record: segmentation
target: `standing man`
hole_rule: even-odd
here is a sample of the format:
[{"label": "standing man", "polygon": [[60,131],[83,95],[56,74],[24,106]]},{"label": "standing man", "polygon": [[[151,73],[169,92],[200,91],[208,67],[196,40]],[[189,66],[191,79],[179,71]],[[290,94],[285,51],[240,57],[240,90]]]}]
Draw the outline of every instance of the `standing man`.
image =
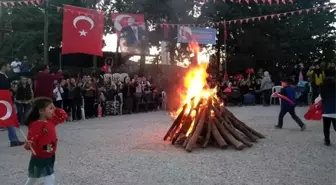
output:
[{"label": "standing man", "polygon": [[[10,82],[7,76],[7,72],[8,74],[11,70],[10,64],[5,62],[1,62],[3,63],[0,63],[0,89],[3,90],[9,90],[10,88]],[[24,142],[19,141],[18,136],[17,138],[15,127],[11,126],[9,127],[7,127],[9,142],[10,140],[10,147],[19,146],[24,144]]]},{"label": "standing man", "polygon": [[42,70],[43,71],[38,72],[35,77],[35,93],[34,93],[36,98],[39,97],[47,97],[52,99],[55,98],[53,91],[54,89],[54,82],[55,80],[59,80],[62,76],[62,73],[60,69],[57,74],[50,74],[49,66],[47,65],[45,65]]},{"label": "standing man", "polygon": [[21,72],[21,68],[22,64],[19,60],[18,58],[14,58],[16,59],[11,63],[10,67],[11,66],[13,70],[13,72],[17,74]]}]

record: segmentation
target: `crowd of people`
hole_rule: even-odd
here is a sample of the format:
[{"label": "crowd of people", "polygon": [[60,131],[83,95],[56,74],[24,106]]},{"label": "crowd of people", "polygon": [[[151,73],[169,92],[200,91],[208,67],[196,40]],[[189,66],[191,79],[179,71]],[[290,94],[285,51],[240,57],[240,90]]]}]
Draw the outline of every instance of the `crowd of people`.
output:
[{"label": "crowd of people", "polygon": [[[250,74],[241,74],[224,78],[222,82],[219,95],[230,104],[246,105],[253,104],[262,104],[265,106],[269,106],[272,93],[277,90],[280,90],[281,80],[284,76],[283,75],[277,76],[271,74],[267,71],[258,70],[258,72]],[[308,69],[301,63],[289,70],[293,71],[290,75],[286,76],[290,79],[292,86],[295,86],[296,96],[296,101],[298,105],[307,105],[315,100],[320,93],[320,87],[323,83],[325,77],[335,77],[336,68],[334,63],[330,63],[326,66],[323,64],[317,63],[312,64]],[[278,85],[279,89],[274,88]]]},{"label": "crowd of people", "polygon": [[[12,92],[19,122],[23,124],[25,116],[31,105],[34,98],[39,97],[48,97],[54,100],[55,107],[62,108],[70,115],[68,121],[73,121],[97,117],[137,112],[141,111],[156,110],[166,106],[167,101],[166,93],[154,83],[151,77],[146,78],[135,75],[131,77],[127,74],[114,76],[111,72],[104,72],[97,74],[72,76],[63,74],[61,70],[51,74],[48,65],[44,66],[32,75],[28,75],[32,66],[28,65],[28,62],[21,62],[17,59],[10,63],[1,63],[1,81],[2,89],[8,87]],[[271,74],[267,71],[259,70],[256,72],[253,70],[248,73],[234,76],[225,76],[218,86],[218,93],[219,97],[223,98],[227,105],[236,104],[240,105],[261,104],[268,107],[271,103],[270,100],[275,86],[281,87],[281,78]],[[309,102],[314,102],[315,98],[320,94],[320,88],[326,76],[331,76],[335,77],[335,64],[330,62],[327,66],[316,63],[307,68],[301,63],[295,66],[289,80],[290,85],[295,88],[296,96],[296,104],[301,105],[308,105]],[[9,136],[13,142],[11,145],[15,146],[21,144],[13,133],[9,131]],[[4,79],[9,72],[20,78],[14,81]]]},{"label": "crowd of people", "polygon": [[[60,69],[57,73],[50,73],[49,66],[45,66],[36,73],[32,75],[27,75],[28,73],[19,71],[16,67],[18,62],[10,63],[1,63],[0,81],[1,85],[0,89],[9,89],[12,93],[16,108],[18,120],[22,126],[26,115],[31,106],[33,99],[39,97],[47,97],[52,99],[56,107],[64,109],[68,113],[69,117],[68,121],[73,121],[111,115],[123,114],[124,113],[130,114],[134,112],[157,110],[162,107],[165,93],[158,89],[153,82],[151,78],[139,77],[136,75],[131,78],[128,74],[124,75],[112,75],[111,73],[86,75],[73,77],[64,75]],[[15,129],[7,128],[12,146],[18,146],[23,144],[16,138]],[[8,74],[14,74],[15,80],[8,79]]]},{"label": "crowd of people", "polygon": [[139,77],[135,75],[132,79],[128,76],[119,76],[115,77],[111,74],[107,73],[99,76],[91,75],[85,75],[81,77],[64,77],[61,71],[55,74],[49,74],[49,68],[47,65],[43,71],[38,73],[34,76],[35,80],[22,76],[19,81],[15,81],[11,82],[11,89],[13,93],[19,119],[21,124],[27,110],[34,97],[49,97],[53,99],[56,107],[62,108],[69,113],[70,120],[80,120],[84,118],[87,119],[100,116],[120,114],[125,113],[138,112],[142,110],[146,111],[160,109],[162,102],[162,95],[151,81],[151,78],[147,79],[143,77]]}]

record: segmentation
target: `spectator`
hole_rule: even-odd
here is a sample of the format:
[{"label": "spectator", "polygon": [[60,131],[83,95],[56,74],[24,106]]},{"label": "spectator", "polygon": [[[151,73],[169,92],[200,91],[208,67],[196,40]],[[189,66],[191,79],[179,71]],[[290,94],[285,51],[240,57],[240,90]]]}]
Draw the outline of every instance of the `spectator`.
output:
[{"label": "spectator", "polygon": [[76,84],[76,80],[73,78],[70,79],[69,88],[69,96],[68,94],[69,101],[70,107],[71,105],[72,120],[81,120],[81,109],[82,99],[81,90],[79,86],[79,84]]},{"label": "spectator", "polygon": [[296,65],[295,64],[294,69],[295,82],[303,81],[307,81],[307,71],[304,67],[304,64],[302,63],[298,64],[300,65]]},{"label": "spectator", "polygon": [[54,82],[56,79],[56,81],[60,79],[62,76],[62,72],[60,69],[57,74],[50,74],[49,67],[50,66],[46,65],[43,67],[43,71],[38,72],[35,77],[35,97],[47,97],[52,99],[55,98],[54,95],[53,91],[54,89]]},{"label": "spectator", "polygon": [[21,72],[22,63],[20,62],[18,58],[15,58],[15,60],[11,62],[11,65],[13,72],[17,74]]},{"label": "spectator", "polygon": [[136,82],[134,79],[133,79],[135,87],[135,96],[136,112],[140,111],[139,110],[139,104],[141,103],[142,99],[143,87],[144,85],[143,80],[142,82],[140,78],[137,78]]},{"label": "spectator", "polygon": [[[11,70],[10,65],[11,64],[3,62],[5,63],[0,63],[0,89],[3,90],[9,90],[10,88],[10,83],[8,79],[7,72],[8,74]],[[24,142],[19,141],[18,136],[17,138],[15,127],[7,127],[8,136],[10,143],[10,147],[20,146],[24,144]]]},{"label": "spectator", "polygon": [[30,72],[33,67],[34,66],[29,64],[27,56],[24,56],[21,67],[21,71],[22,73],[26,73]]},{"label": "spectator", "polygon": [[312,103],[317,98],[320,92],[319,91],[320,85],[322,85],[325,75],[324,71],[320,68],[319,64],[315,64],[317,65],[311,67],[307,74],[311,79],[312,95]]},{"label": "spectator", "polygon": [[263,94],[263,101],[264,99],[263,105],[266,106],[270,105],[270,97],[272,92],[272,88],[274,85],[274,83],[273,83],[271,78],[267,70],[266,72],[265,70],[264,75],[261,81],[261,86],[260,88]]},{"label": "spectator", "polygon": [[33,94],[31,86],[28,83],[28,81],[26,77],[21,77],[21,80],[16,91],[15,100],[16,105],[17,109],[17,113],[20,124],[23,125],[24,119],[24,117],[29,109],[33,99]]},{"label": "spectator", "polygon": [[128,113],[131,114],[133,110],[133,103],[135,90],[134,83],[133,84],[129,77],[126,77],[124,81],[125,84],[124,85],[122,91],[123,95],[123,99],[125,103],[126,107]]},{"label": "spectator", "polygon": [[91,118],[94,117],[95,113],[94,106],[96,94],[96,89],[91,78],[88,78],[86,83],[83,86],[84,96],[84,100],[85,106],[84,104],[85,114],[87,118]]},{"label": "spectator", "polygon": [[71,106],[69,100],[69,89],[70,79],[61,79],[60,82],[60,84],[63,90],[62,96],[63,104],[63,109],[69,114],[71,110]]},{"label": "spectator", "polygon": [[54,95],[55,99],[54,97],[55,102],[56,103],[54,103],[57,108],[62,108],[63,98],[62,100],[62,95],[64,92],[64,91],[60,83],[57,83],[53,91]]},{"label": "spectator", "polygon": [[332,122],[333,126],[333,127],[336,132],[336,109],[335,105],[336,97],[336,91],[335,78],[333,77],[326,77],[324,83],[321,87],[322,108],[323,114],[323,121],[324,141],[326,146],[330,146],[330,128]]}]

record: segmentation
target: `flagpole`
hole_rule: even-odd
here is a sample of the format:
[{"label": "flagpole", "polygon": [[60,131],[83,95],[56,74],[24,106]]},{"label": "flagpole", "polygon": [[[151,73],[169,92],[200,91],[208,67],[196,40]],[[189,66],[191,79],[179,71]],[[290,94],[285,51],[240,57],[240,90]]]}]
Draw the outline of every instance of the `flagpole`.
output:
[{"label": "flagpole", "polygon": [[60,51],[59,56],[59,70],[62,70],[62,53]]},{"label": "flagpole", "polygon": [[224,20],[224,30],[225,28],[224,32],[225,36],[223,43],[224,47],[224,49],[222,53],[223,53],[224,69],[224,74],[227,74],[227,55],[226,53],[227,43],[226,39],[227,41],[227,33],[226,20]]},{"label": "flagpole", "polygon": [[49,25],[48,14],[49,1],[47,0],[45,0],[44,7],[44,64],[48,64],[49,63],[48,60],[48,51],[49,49],[48,45],[49,47],[48,40],[48,29]]},{"label": "flagpole", "polygon": [[21,128],[19,128],[20,131],[25,140],[28,144],[30,148],[31,152],[32,150],[33,155],[36,155],[36,153],[31,144],[28,140],[25,134]]}]

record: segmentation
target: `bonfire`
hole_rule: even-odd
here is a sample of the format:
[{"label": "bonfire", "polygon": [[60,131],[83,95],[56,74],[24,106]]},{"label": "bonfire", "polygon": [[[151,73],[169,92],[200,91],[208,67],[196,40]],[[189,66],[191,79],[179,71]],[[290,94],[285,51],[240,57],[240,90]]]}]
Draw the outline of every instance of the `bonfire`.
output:
[{"label": "bonfire", "polygon": [[190,68],[184,79],[184,92],[180,94],[182,102],[180,108],[175,112],[171,114],[175,120],[164,137],[164,140],[169,140],[174,145],[180,145],[190,153],[196,146],[207,147],[209,144],[216,145],[223,149],[231,146],[238,150],[240,150],[246,147],[250,147],[259,139],[265,138],[262,134],[249,127],[228,110],[216,95],[216,88],[210,88],[207,82],[208,75],[206,71],[208,65],[208,61],[203,61],[203,57],[199,55],[199,48],[197,43],[193,43],[188,46],[197,58],[198,65]]}]

